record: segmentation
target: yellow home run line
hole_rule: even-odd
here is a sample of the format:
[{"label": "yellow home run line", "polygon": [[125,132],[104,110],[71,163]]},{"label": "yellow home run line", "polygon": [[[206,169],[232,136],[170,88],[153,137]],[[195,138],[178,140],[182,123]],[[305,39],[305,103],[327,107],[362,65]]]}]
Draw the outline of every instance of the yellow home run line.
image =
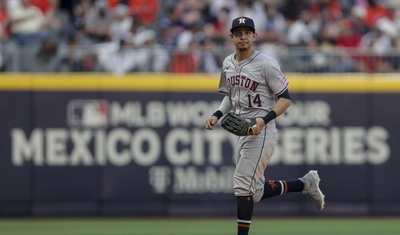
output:
[{"label": "yellow home run line", "polygon": [[[0,74],[0,90],[5,91],[102,91],[151,91],[204,92],[217,92],[218,88],[219,78],[219,74],[130,74],[120,77],[114,75],[102,73],[90,73],[84,74],[80,73],[68,74],[6,74]],[[286,74],[290,82],[289,87],[291,92],[339,93],[395,93],[400,92],[400,77],[396,74],[377,74],[373,75],[369,74],[318,74],[314,75],[304,74]]]}]

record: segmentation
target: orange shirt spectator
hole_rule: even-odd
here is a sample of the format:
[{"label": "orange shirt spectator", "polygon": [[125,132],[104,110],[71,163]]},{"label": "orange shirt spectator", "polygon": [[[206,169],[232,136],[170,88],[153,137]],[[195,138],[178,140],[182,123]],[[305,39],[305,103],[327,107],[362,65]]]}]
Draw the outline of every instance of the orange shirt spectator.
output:
[{"label": "orange shirt spectator", "polygon": [[132,16],[136,17],[136,16],[140,19],[142,23],[146,25],[150,25],[154,23],[155,18],[158,12],[158,1],[156,0],[130,0],[129,3],[130,12]]},{"label": "orange shirt spectator", "polygon": [[364,19],[365,24],[371,29],[375,27],[376,21],[381,18],[387,16],[388,11],[386,7],[385,6],[378,3],[374,0],[370,0],[369,3],[366,8],[366,15]]}]

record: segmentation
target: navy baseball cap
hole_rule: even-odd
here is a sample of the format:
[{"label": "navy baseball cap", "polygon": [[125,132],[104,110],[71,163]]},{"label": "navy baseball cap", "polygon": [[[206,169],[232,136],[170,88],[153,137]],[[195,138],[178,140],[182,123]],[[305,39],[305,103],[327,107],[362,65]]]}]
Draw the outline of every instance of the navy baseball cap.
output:
[{"label": "navy baseball cap", "polygon": [[230,30],[231,32],[232,33],[235,28],[240,27],[247,27],[251,28],[255,33],[255,26],[254,21],[250,18],[242,16],[241,17],[235,18],[232,22],[232,26]]}]

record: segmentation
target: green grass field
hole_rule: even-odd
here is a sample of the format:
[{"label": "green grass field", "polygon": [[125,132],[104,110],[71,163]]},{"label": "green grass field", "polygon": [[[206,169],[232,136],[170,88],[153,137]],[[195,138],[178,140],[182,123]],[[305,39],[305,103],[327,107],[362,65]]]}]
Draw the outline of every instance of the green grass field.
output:
[{"label": "green grass field", "polygon": [[[236,226],[234,218],[208,218],[204,219],[198,218],[194,219],[176,218],[163,219],[116,218],[81,218],[63,219],[59,218],[49,219],[38,218],[29,219],[10,219],[2,218],[0,221],[0,235],[236,235]],[[301,218],[270,218],[254,218],[250,232],[251,235],[400,235],[400,218]]]}]

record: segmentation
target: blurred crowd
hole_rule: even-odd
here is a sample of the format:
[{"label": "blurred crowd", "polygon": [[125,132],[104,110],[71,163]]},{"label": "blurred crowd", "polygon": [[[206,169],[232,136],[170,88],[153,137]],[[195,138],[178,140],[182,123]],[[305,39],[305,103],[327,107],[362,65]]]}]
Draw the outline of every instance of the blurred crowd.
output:
[{"label": "blurred crowd", "polygon": [[233,52],[234,48],[229,37],[229,31],[232,19],[242,15],[254,18],[257,33],[256,48],[278,60],[285,71],[302,72],[400,72],[400,0],[394,0],[0,0],[0,71],[57,72],[110,72],[121,75],[129,72],[218,73],[224,57]]}]

